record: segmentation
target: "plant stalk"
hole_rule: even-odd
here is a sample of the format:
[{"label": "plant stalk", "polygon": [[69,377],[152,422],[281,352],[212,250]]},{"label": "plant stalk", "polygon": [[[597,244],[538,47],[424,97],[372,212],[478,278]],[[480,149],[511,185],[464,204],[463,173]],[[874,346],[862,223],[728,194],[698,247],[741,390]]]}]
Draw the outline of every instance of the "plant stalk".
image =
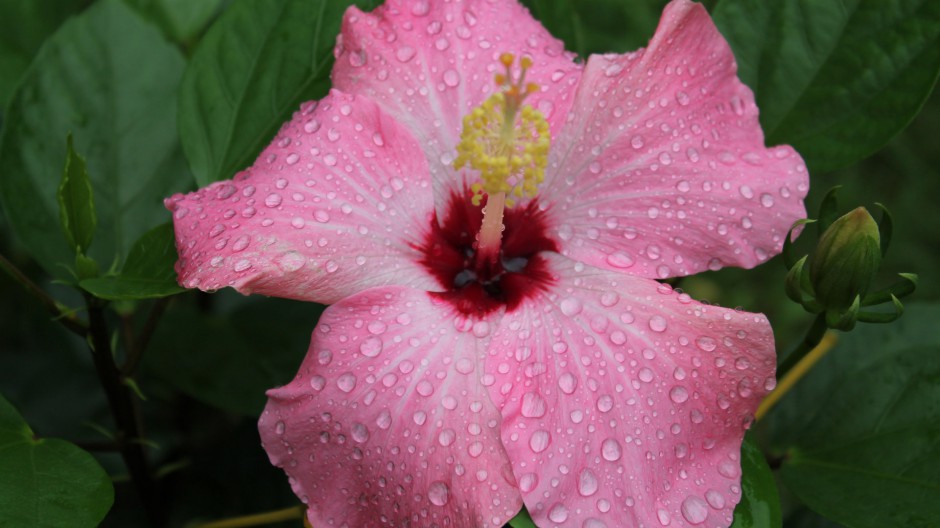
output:
[{"label": "plant stalk", "polygon": [[117,429],[116,437],[121,453],[148,517],[153,525],[159,526],[163,524],[164,516],[157,497],[155,482],[150,472],[140,433],[138,410],[136,406],[133,393],[123,381],[123,377],[114,360],[103,308],[98,300],[89,296],[86,300],[89,317],[89,328],[88,339],[98,377],[106,395]]},{"label": "plant stalk", "polygon": [[88,332],[87,326],[73,314],[63,311],[51,296],[31,280],[11,262],[2,255],[0,255],[0,269],[3,269],[11,278],[22,286],[25,290],[39,301],[53,317],[57,321],[70,331],[82,337],[86,336]]}]

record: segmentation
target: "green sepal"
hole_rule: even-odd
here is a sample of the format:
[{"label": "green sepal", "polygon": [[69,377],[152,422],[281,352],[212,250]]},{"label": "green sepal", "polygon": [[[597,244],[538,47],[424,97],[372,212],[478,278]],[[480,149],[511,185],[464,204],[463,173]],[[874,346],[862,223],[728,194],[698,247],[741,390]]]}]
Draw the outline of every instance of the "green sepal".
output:
[{"label": "green sepal", "polygon": [[881,219],[878,223],[880,238],[880,246],[882,258],[886,256],[891,240],[893,229],[893,218],[889,210],[882,204],[875,202],[875,205],[881,210]]},{"label": "green sepal", "polygon": [[871,306],[881,304],[890,301],[894,298],[902,298],[914,292],[915,291],[919,280],[917,274],[905,273],[898,273],[902,279],[889,287],[866,295],[861,304],[863,306]]},{"label": "green sepal", "polygon": [[785,290],[788,297],[795,303],[803,304],[803,296],[804,290],[801,288],[804,282],[803,275],[803,269],[808,256],[804,256],[791,266],[790,265],[785,280]]},{"label": "green sepal", "polygon": [[816,219],[804,219],[798,220],[792,225],[785,238],[782,251],[784,263],[788,270],[792,268],[796,262],[792,247],[793,243],[792,239],[794,230],[806,225],[817,222]]},{"label": "green sepal", "polygon": [[845,310],[832,309],[826,310],[825,314],[827,326],[830,328],[843,331],[851,331],[855,326],[858,319],[860,304],[860,296],[856,296],[852,304]]},{"label": "green sepal", "polygon": [[895,310],[894,312],[863,312],[859,313],[858,318],[859,321],[869,323],[880,323],[878,324],[890,323],[896,320],[902,316],[904,312],[904,308],[903,305],[898,298],[892,295],[891,300]]},{"label": "green sepal", "polygon": [[74,150],[71,132],[67,137],[67,150],[65,164],[57,195],[61,228],[69,245],[76,253],[86,253],[92,241],[97,224],[91,180],[87,171],[85,159]]},{"label": "green sepal", "polygon": [[817,228],[820,237],[835,221],[840,216],[838,212],[839,211],[837,197],[837,192],[841,189],[841,185],[831,188],[824,197],[819,208]]}]

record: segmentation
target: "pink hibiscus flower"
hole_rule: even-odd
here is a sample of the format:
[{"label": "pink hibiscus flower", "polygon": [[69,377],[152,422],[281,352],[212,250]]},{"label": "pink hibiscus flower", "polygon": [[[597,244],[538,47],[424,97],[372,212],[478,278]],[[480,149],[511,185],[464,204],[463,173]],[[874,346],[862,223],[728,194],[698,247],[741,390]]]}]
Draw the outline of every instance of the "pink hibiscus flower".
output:
[{"label": "pink hibiscus flower", "polygon": [[[253,166],[232,179],[166,201],[175,217],[181,285],[209,290],[230,286],[240,291],[327,303],[297,378],[272,392],[259,426],[270,460],[286,471],[314,526],[501,526],[525,505],[539,526],[728,526],[740,494],[740,446],[752,412],[774,383],[775,355],[771,330],[764,316],[702,304],[652,279],[688,275],[729,265],[753,267],[779,251],[790,223],[803,216],[808,177],[801,158],[788,146],[765,148],[752,93],[737,78],[734,56],[700,4],[673,0],[648,48],[630,54],[593,56],[581,65],[514,0],[390,1],[371,13],[348,10],[336,49],[332,93],[302,106]],[[490,226],[481,231],[483,197]]]}]

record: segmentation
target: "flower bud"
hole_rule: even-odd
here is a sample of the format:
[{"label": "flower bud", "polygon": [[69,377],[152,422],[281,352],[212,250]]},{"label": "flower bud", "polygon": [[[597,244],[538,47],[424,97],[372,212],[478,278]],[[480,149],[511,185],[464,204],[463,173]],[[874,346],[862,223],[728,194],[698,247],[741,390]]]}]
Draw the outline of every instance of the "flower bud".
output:
[{"label": "flower bud", "polygon": [[852,306],[857,298],[864,298],[874,277],[880,266],[881,258],[880,237],[878,225],[864,207],[858,207],[833,222],[821,236],[810,262],[810,278],[815,294],[816,300],[827,310],[845,310]]}]

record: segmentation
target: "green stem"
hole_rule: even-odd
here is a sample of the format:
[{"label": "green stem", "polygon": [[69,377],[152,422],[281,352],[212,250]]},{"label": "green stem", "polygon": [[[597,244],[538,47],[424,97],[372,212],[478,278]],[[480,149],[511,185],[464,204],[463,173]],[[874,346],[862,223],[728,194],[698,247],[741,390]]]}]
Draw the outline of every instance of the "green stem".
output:
[{"label": "green stem", "polygon": [[2,255],[0,255],[0,266],[11,278],[22,286],[25,290],[39,301],[53,317],[57,321],[74,333],[82,337],[87,336],[88,328],[84,323],[72,314],[62,310],[52,297],[20,271],[16,266]]},{"label": "green stem", "polygon": [[158,323],[165,311],[170,301],[170,297],[164,297],[155,301],[148,316],[143,328],[138,336],[129,342],[127,359],[121,369],[124,374],[129,376],[133,376],[140,364],[143,354],[155,332]]},{"label": "green stem", "polygon": [[86,299],[89,317],[89,343],[99,380],[105,392],[117,429],[116,439],[120,447],[120,451],[152,525],[163,525],[164,514],[157,499],[155,482],[150,472],[144,447],[140,441],[139,418],[132,391],[123,382],[122,376],[115,363],[111,348],[108,330],[103,308],[99,300],[89,296]]},{"label": "green stem", "polygon": [[825,313],[817,315],[812,325],[803,340],[786,358],[780,365],[777,370],[777,378],[781,379],[801,360],[820,343],[827,329]]}]

